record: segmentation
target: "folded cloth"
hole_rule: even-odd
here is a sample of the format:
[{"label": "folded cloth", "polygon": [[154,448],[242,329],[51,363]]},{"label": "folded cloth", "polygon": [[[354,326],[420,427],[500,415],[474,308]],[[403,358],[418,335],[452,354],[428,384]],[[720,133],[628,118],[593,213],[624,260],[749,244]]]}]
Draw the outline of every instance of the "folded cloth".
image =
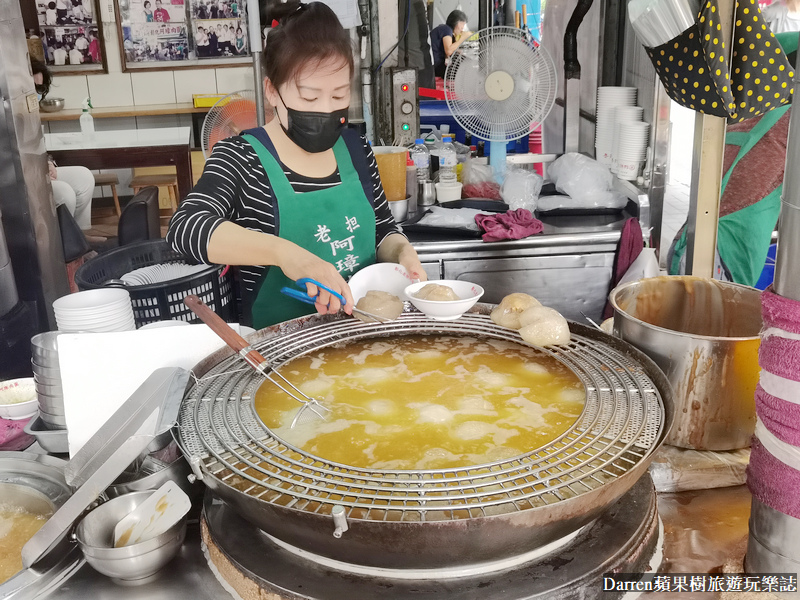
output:
[{"label": "folded cloth", "polygon": [[[629,218],[624,224],[617,249],[609,292],[617,285],[644,248],[643,233],[640,225],[637,219],[633,218]],[[603,314],[604,319],[610,318],[613,314],[613,308],[609,302],[607,302]]]},{"label": "folded cloth", "polygon": [[800,446],[800,404],[787,401],[769,394],[759,383],[756,387],[755,398],[757,416],[764,424],[770,432],[784,442],[796,446]]},{"label": "folded cloth", "polygon": [[30,419],[18,420],[9,420],[0,418],[0,450],[7,451],[16,451],[23,450],[32,444],[36,440],[32,437],[24,432],[24,428]]},{"label": "folded cloth", "polygon": [[508,239],[512,240],[525,238],[543,232],[543,223],[534,217],[530,210],[524,209],[517,209],[498,214],[479,214],[475,216],[475,222],[485,232],[482,236],[482,240],[486,242],[493,242]]},{"label": "folded cloth", "polygon": [[800,334],[800,302],[775,294],[772,285],[762,292],[761,297],[763,325],[765,329],[773,327],[795,334]]},{"label": "folded cloth", "polygon": [[759,365],[768,372],[783,378],[795,381],[800,381],[800,340],[794,340],[774,335],[762,338],[759,349]]},{"label": "folded cloth", "polygon": [[761,443],[755,435],[751,440],[751,449],[750,460],[747,470],[747,485],[752,495],[763,503],[780,512],[800,519],[800,472],[787,465],[771,454]]}]

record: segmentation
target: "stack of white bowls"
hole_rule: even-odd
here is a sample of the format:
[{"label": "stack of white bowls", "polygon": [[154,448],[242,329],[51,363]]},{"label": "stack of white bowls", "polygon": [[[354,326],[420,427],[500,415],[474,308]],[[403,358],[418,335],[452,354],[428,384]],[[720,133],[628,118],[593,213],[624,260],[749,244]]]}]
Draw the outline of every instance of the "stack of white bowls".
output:
[{"label": "stack of white bowls", "polygon": [[613,158],[614,128],[617,107],[636,107],[637,89],[633,87],[601,86],[597,90],[596,117],[596,135],[595,139],[596,159],[602,164],[611,167]]},{"label": "stack of white bowls", "polygon": [[615,143],[613,153],[613,163],[612,170],[620,179],[631,180],[636,180],[645,161],[649,138],[649,124],[639,121],[624,121],[615,123]]},{"label": "stack of white bowls", "polygon": [[35,386],[38,398],[40,416],[45,426],[51,429],[66,429],[63,394],[56,341],[58,332],[48,332],[35,335],[31,340],[32,364]]},{"label": "stack of white bowls", "polygon": [[127,290],[119,288],[109,288],[78,292],[61,298],[52,303],[59,332],[113,332],[133,330],[136,328],[130,296]]}]

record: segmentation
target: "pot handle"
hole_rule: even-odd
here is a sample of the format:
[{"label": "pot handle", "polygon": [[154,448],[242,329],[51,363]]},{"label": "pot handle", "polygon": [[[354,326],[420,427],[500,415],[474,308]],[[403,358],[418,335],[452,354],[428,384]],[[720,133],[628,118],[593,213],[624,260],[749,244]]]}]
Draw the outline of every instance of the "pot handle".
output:
[{"label": "pot handle", "polygon": [[240,354],[250,365],[258,370],[263,369],[268,364],[265,358],[219,316],[195,295],[187,295],[184,299],[184,304],[218,335],[228,346]]}]

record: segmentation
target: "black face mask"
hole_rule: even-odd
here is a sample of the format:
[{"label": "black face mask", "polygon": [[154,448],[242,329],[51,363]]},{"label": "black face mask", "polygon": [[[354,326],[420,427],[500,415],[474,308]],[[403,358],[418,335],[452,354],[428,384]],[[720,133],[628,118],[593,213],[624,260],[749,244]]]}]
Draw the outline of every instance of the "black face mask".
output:
[{"label": "black face mask", "polygon": [[348,108],[328,113],[301,111],[286,107],[281,97],[281,101],[288,111],[288,126],[284,127],[281,122],[281,126],[288,137],[302,149],[310,153],[318,153],[331,149],[339,138],[341,132],[348,122],[347,114]]}]

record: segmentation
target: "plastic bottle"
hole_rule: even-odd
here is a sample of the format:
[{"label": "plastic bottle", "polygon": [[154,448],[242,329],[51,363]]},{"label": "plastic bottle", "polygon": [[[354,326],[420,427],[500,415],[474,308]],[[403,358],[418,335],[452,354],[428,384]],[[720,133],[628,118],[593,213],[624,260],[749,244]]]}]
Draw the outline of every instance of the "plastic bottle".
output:
[{"label": "plastic bottle", "polygon": [[88,96],[82,103],[82,113],[79,120],[80,124],[80,127],[83,137],[90,140],[94,138],[95,133],[94,120],[90,113],[90,109],[93,108],[91,100]]},{"label": "plastic bottle", "polygon": [[411,217],[417,212],[417,197],[418,191],[416,166],[412,160],[410,154],[407,153],[406,180],[406,195],[408,199],[408,216]]},{"label": "plastic bottle", "polygon": [[411,151],[411,158],[416,168],[416,178],[419,182],[431,180],[430,157],[430,153],[422,138],[417,138],[415,141],[415,145]]},{"label": "plastic bottle", "polygon": [[455,148],[452,142],[452,135],[447,135],[443,137],[444,144],[440,151],[440,156],[439,179],[440,183],[457,183],[457,175],[456,171],[457,159]]}]

